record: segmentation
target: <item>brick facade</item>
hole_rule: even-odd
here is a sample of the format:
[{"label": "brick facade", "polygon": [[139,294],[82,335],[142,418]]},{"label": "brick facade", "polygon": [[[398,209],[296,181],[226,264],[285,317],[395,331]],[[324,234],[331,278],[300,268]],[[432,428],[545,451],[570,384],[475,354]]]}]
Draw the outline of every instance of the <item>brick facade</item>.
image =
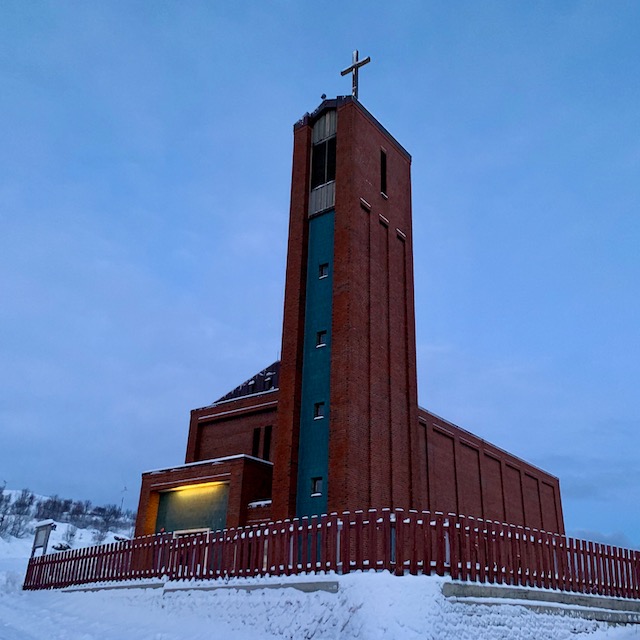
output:
[{"label": "brick facade", "polygon": [[224,482],[229,484],[229,492],[226,527],[237,527],[245,524],[248,519],[248,506],[251,502],[269,499],[272,489],[272,463],[256,459],[249,456],[239,455],[232,457],[144,473],[142,477],[142,485],[135,531],[135,537],[155,533],[160,493],[184,487],[213,482]]},{"label": "brick facade", "polygon": [[[191,414],[185,463],[189,463],[237,454],[245,454],[264,459],[267,429],[271,429],[271,443],[267,457],[270,461],[273,457],[274,434],[277,418],[276,414],[279,392],[276,390],[222,402],[212,406],[192,410]],[[258,451],[254,451],[254,433],[257,429],[261,431],[258,446]]]},{"label": "brick facade", "polygon": [[559,485],[558,479],[420,407],[419,411],[420,439],[416,460],[427,472],[426,496],[429,510],[460,514],[557,532],[564,532],[564,526]]},{"label": "brick facade", "polygon": [[144,474],[136,535],[154,530],[159,493],[180,486],[200,483],[217,475],[227,477],[230,486],[227,527],[295,516],[297,499],[305,329],[310,226],[309,203],[313,124],[330,109],[337,112],[335,200],[333,215],[333,248],[330,347],[330,405],[328,415],[328,449],[327,508],[328,512],[374,508],[400,508],[450,512],[561,532],[565,532],[558,479],[417,406],[417,396],[410,155],[358,102],[350,97],[326,101],[295,125],[281,361],[259,373],[261,386],[272,368],[277,374],[277,388],[246,395],[254,381],[248,381],[213,405],[192,411],[184,467]]}]

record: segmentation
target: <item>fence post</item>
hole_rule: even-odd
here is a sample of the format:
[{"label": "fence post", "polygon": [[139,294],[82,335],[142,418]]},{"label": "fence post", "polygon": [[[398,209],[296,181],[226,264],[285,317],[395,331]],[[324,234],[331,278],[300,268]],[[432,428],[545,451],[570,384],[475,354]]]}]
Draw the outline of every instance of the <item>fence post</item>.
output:
[{"label": "fence post", "polygon": [[544,548],[544,543],[542,531],[538,529],[532,529],[533,542],[535,553],[536,579],[536,585],[539,589],[545,587],[545,571]]},{"label": "fence post", "polygon": [[502,522],[495,522],[494,525],[496,528],[497,548],[496,552],[497,570],[497,580],[498,584],[502,584],[506,582],[508,573],[507,564],[507,559],[505,539],[505,528]]},{"label": "fence post", "polygon": [[432,544],[432,539],[431,530],[432,524],[431,513],[428,511],[422,511],[422,545],[423,549],[422,553],[423,557],[423,575],[431,575]]},{"label": "fence post", "polygon": [[339,534],[338,525],[338,514],[334,512],[330,514],[328,524],[329,528],[328,533],[327,562],[329,570],[337,573],[338,563],[338,559],[337,555],[338,551],[338,538]]},{"label": "fence post", "polygon": [[311,546],[310,569],[313,573],[317,571],[318,555],[318,515],[312,515],[309,521],[310,530],[311,534]]},{"label": "fence post", "polygon": [[378,521],[377,510],[373,509],[369,509],[367,514],[368,520],[368,536],[367,565],[369,570],[377,570],[378,562]]},{"label": "fence post", "polygon": [[462,515],[459,522],[455,514],[449,513],[447,518],[448,522],[449,554],[449,570],[451,578],[455,580],[460,579],[460,574],[462,561],[461,542],[461,524],[464,518]]},{"label": "fence post", "polygon": [[[461,579],[467,581],[471,579],[472,563],[474,558],[473,537],[472,529],[473,525],[473,518],[460,516],[460,564],[461,568],[460,575]],[[472,570],[475,572],[475,568]]]},{"label": "fence post", "polygon": [[435,513],[435,543],[436,551],[435,566],[436,574],[443,577],[445,573],[445,567],[446,545],[444,527],[444,515],[441,513]]},{"label": "fence post", "polygon": [[400,509],[395,509],[395,575],[400,576],[404,574],[405,549],[404,532],[405,525],[404,518],[405,520],[404,510]]},{"label": "fence post", "polygon": [[469,579],[475,582],[478,578],[478,571],[480,563],[479,542],[479,526],[477,520],[473,517],[469,516],[467,519],[469,528]]},{"label": "fence post", "polygon": [[613,596],[615,595],[615,566],[613,554],[613,549],[611,545],[606,545],[606,552],[608,569],[607,574],[607,586],[606,595]]},{"label": "fence post", "polygon": [[566,537],[563,535],[554,534],[556,554],[555,552],[556,567],[556,571],[558,579],[559,589],[564,590],[569,590],[568,573],[567,569],[568,553],[566,541]]},{"label": "fence post", "polygon": [[478,551],[479,578],[481,583],[485,583],[487,580],[487,538],[486,521],[483,519],[476,519],[477,527],[477,538],[476,536]]},{"label": "fence post", "polygon": [[409,510],[408,514],[409,526],[409,534],[408,538],[409,544],[409,571],[411,575],[418,575],[418,548],[417,539],[418,521],[417,510]]},{"label": "fence post", "polygon": [[350,572],[351,553],[351,515],[349,511],[345,511],[342,515],[341,549],[342,561],[342,573],[346,574]]},{"label": "fence post", "polygon": [[624,598],[633,598],[632,589],[632,585],[630,573],[630,564],[629,560],[630,556],[630,550],[626,548],[622,550],[622,569],[624,577],[623,579],[624,583]]},{"label": "fence post", "polygon": [[391,571],[391,514],[390,509],[386,508],[382,510],[382,552],[383,550],[382,559],[382,569],[385,570]]},{"label": "fence post", "polygon": [[354,568],[357,570],[363,570],[363,513],[360,509],[355,512],[354,526],[355,524],[355,564]]}]

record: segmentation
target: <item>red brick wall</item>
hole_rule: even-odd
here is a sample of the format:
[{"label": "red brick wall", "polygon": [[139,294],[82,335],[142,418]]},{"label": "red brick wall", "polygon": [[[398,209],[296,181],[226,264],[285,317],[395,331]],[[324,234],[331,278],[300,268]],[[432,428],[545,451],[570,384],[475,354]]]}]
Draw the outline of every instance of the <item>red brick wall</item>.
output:
[{"label": "red brick wall", "polygon": [[255,428],[261,428],[259,453],[257,457],[264,457],[265,426],[272,426],[270,459],[273,459],[274,443],[276,439],[278,390],[267,393],[241,398],[214,406],[193,410],[191,416],[188,442],[185,462],[188,463],[239,454],[253,455],[253,436]]},{"label": "red brick wall", "polygon": [[185,466],[143,474],[141,491],[135,531],[136,537],[154,533],[160,492],[186,486],[209,482],[229,482],[229,489],[227,518],[226,527],[238,527],[247,521],[247,503],[270,498],[272,489],[272,464],[244,457],[229,460]]},{"label": "red brick wall", "polygon": [[[381,507],[423,507],[421,470],[411,462],[418,436],[416,379],[410,172],[411,157],[355,102],[348,101],[338,109],[334,275],[329,470],[329,510]],[[380,192],[380,149],[387,151],[387,199]]]},{"label": "red brick wall", "polygon": [[294,143],[287,262],[286,271],[281,364],[279,383],[279,398],[277,435],[274,452],[274,482],[273,515],[275,519],[283,519],[295,515],[300,414],[304,323],[308,239],[308,222],[307,218],[308,204],[311,142],[311,128],[307,123],[294,127]]},{"label": "red brick wall", "polygon": [[[424,470],[410,462],[418,439],[411,213],[410,157],[357,102],[347,98],[338,108],[332,345],[328,499],[330,510],[375,506],[407,507],[424,505]],[[273,513],[276,518],[290,517],[295,511],[299,417],[308,233],[308,205],[311,120],[306,118],[294,128],[294,151],[288,253],[285,293],[278,433],[275,456]],[[387,199],[380,192],[380,149],[387,151]],[[371,205],[369,211],[361,206],[361,198]]]},{"label": "red brick wall", "polygon": [[479,517],[542,529],[552,532],[565,533],[558,479],[421,408],[419,412],[422,432],[421,446],[417,454],[417,462],[427,470],[427,481],[428,508],[435,511]]}]

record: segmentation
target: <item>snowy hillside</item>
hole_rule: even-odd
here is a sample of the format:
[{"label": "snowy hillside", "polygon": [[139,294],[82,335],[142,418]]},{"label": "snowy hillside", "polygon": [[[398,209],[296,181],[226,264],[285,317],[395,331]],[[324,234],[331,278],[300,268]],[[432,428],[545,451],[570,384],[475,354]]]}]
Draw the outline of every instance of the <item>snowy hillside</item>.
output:
[{"label": "snowy hillside", "polygon": [[34,494],[27,489],[19,490],[10,490],[0,486],[0,544],[15,541],[28,539],[30,549],[36,522],[50,519],[56,521],[56,529],[52,533],[49,547],[50,551],[81,547],[97,544],[112,542],[118,537],[130,537],[133,531],[134,515],[131,511],[122,511],[117,505],[95,506],[89,501],[82,501],[61,498],[57,496],[43,496]]}]

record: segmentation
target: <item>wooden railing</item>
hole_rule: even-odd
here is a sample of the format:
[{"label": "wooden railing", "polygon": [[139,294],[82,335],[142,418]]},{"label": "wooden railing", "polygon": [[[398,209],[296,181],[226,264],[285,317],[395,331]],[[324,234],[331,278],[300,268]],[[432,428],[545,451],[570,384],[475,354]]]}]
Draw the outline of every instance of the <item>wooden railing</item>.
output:
[{"label": "wooden railing", "polygon": [[374,510],[281,521],[249,527],[175,537],[171,534],[152,535],[114,544],[79,549],[30,559],[23,589],[46,589],[93,583],[161,578],[172,580],[211,579],[226,577],[276,576],[323,572],[347,573],[356,570],[387,570],[400,576],[406,573],[448,575],[455,579],[488,583],[540,587],[565,591],[640,599],[640,552],[571,538],[534,529],[459,516],[428,512]]}]

